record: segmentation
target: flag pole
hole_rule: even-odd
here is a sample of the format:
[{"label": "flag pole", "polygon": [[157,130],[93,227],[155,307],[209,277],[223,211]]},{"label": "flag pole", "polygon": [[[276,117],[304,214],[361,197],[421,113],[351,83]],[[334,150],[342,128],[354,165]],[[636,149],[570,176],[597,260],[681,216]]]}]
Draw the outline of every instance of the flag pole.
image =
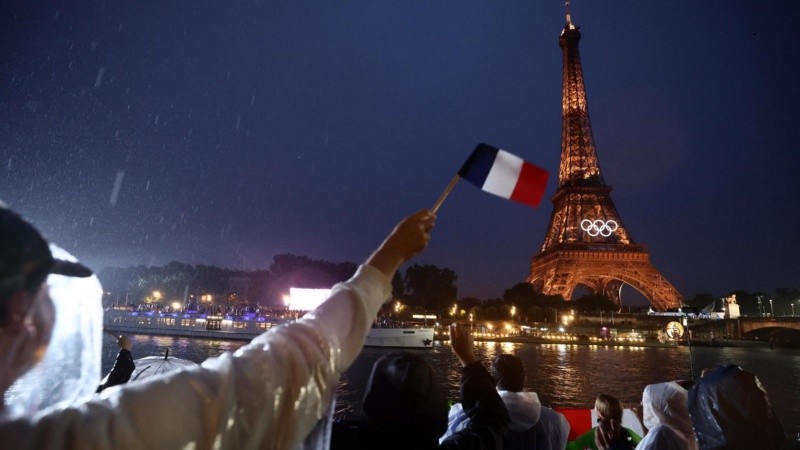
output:
[{"label": "flag pole", "polygon": [[456,174],[442,193],[439,197],[434,205],[431,209],[432,214],[433,212],[435,215],[443,202],[460,178],[459,174]]},{"label": "flag pole", "polygon": [[104,332],[112,336],[116,339],[119,340],[120,336],[104,327],[103,328],[103,332]]}]

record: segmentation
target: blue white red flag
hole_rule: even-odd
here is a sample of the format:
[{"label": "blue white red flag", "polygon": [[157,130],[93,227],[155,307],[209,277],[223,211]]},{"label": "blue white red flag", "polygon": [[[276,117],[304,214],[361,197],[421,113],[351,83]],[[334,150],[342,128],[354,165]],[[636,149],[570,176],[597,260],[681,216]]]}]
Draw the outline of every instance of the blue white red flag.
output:
[{"label": "blue white red flag", "polygon": [[534,207],[539,205],[544,194],[548,178],[547,171],[512,154],[484,143],[477,146],[458,172],[459,176],[471,182],[485,191],[504,198],[520,202]]}]

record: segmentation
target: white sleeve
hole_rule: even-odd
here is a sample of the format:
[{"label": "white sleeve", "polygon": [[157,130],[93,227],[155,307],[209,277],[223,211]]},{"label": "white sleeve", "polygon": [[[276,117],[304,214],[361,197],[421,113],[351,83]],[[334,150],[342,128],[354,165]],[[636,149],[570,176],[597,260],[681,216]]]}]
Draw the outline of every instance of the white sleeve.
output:
[{"label": "white sleeve", "polygon": [[90,401],[71,407],[43,413],[32,419],[0,422],[0,447],[17,450],[57,448],[154,449],[212,448],[253,449],[258,448],[295,449],[324,414],[334,394],[339,377],[360,352],[372,321],[383,302],[389,298],[392,289],[387,277],[372,267],[362,266],[351,279],[334,287],[329,299],[296,323],[278,327],[260,336],[234,353],[207,360],[199,367],[108,389]]}]

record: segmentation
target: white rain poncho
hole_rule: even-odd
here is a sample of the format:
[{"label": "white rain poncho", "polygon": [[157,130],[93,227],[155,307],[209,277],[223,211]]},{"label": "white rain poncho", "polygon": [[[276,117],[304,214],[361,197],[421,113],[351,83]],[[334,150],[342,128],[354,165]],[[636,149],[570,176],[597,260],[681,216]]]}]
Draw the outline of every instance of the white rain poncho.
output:
[{"label": "white rain poncho", "polygon": [[[351,279],[334,287],[329,299],[297,322],[272,329],[235,352],[207,360],[201,366],[134,383],[109,388],[93,399],[73,406],[43,412],[34,417],[0,423],[0,448],[11,448],[15,450],[68,448],[141,449],[199,449],[216,448],[243,449],[265,448],[274,449],[324,448],[325,417],[329,411],[340,374],[352,363],[360,351],[377,311],[391,293],[390,280],[381,272],[369,266],[362,266]],[[302,442],[313,431],[321,431],[314,442]]]},{"label": "white rain poncho", "polygon": [[[57,405],[63,407],[93,395],[99,382],[101,365],[102,330],[101,285],[96,277],[80,278],[51,274],[46,278],[47,288],[46,293],[52,301],[55,311],[55,321],[50,342],[41,361],[13,384],[5,393],[6,409],[3,413],[4,420],[21,417],[28,417],[46,408]],[[51,243],[50,250],[54,258],[70,261],[77,261],[74,257]],[[0,446],[8,445],[4,441]]]},{"label": "white rain poncho", "polygon": [[641,442],[637,445],[636,450],[697,450],[698,447],[687,405],[688,397],[688,391],[674,382],[647,385],[643,392],[642,402],[643,412],[643,421],[648,430]]}]

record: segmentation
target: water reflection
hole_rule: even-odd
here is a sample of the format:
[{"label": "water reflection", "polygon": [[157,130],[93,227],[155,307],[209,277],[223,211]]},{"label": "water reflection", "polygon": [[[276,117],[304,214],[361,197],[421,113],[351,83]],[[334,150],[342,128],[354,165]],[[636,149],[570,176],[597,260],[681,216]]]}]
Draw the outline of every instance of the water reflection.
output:
[{"label": "water reflection", "polygon": [[[762,348],[693,348],[693,362],[686,348],[619,347],[595,345],[555,344],[528,344],[488,342],[476,342],[476,356],[486,364],[500,353],[514,354],[524,361],[527,376],[525,389],[537,392],[543,404],[548,406],[590,408],[598,394],[604,392],[615,396],[628,406],[640,403],[642,389],[649,383],[688,378],[693,367],[696,377],[702,368],[726,364],[736,364],[758,375],[767,391],[777,412],[788,432],[800,433],[800,351]],[[225,352],[237,350],[244,342],[165,337],[134,336],[134,358],[162,354],[169,347],[171,355],[198,362]],[[392,350],[366,348],[343,376],[337,390],[337,417],[356,417],[372,366],[377,359]],[[457,400],[461,371],[460,363],[449,347],[437,341],[432,349],[415,350],[433,365],[451,400]],[[104,336],[103,371],[109,371],[118,349],[112,337]]]}]

